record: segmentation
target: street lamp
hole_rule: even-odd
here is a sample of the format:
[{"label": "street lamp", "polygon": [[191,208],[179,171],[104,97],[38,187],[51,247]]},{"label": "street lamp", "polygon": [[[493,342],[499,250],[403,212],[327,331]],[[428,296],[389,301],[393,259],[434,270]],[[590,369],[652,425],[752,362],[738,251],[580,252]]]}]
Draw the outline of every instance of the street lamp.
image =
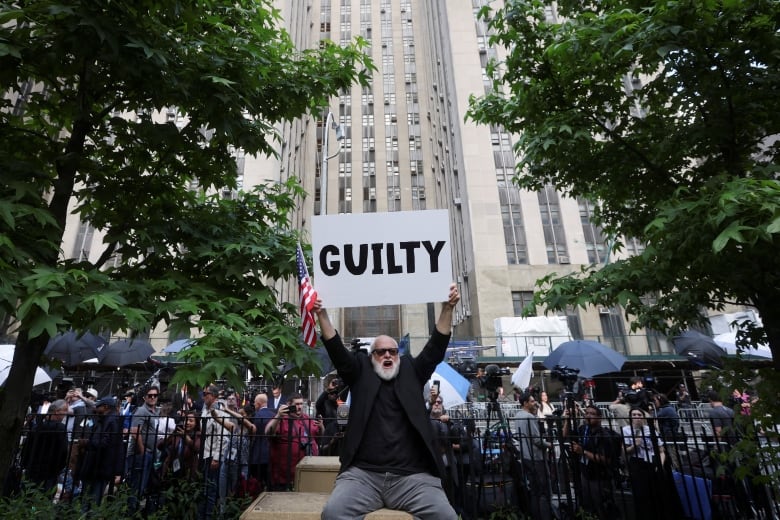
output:
[{"label": "street lamp", "polygon": [[[327,215],[327,195],[328,173],[328,160],[337,156],[341,151],[341,143],[345,137],[344,124],[337,124],[331,111],[329,110],[325,119],[325,123],[323,129],[324,134],[323,136],[322,159],[320,185],[320,198],[321,202],[320,211],[320,215]],[[332,155],[328,155],[329,149],[329,137],[330,129],[336,130],[336,138],[340,148]]]}]

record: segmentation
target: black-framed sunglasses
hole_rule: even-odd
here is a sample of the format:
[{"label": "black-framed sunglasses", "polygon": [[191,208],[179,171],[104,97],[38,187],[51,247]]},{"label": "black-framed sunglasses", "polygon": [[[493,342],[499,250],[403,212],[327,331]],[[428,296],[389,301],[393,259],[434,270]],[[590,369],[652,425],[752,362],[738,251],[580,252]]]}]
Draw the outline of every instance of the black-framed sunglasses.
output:
[{"label": "black-framed sunglasses", "polygon": [[153,398],[155,398],[159,397],[159,394],[155,394],[157,393],[153,394],[146,394],[146,397]]},{"label": "black-framed sunglasses", "polygon": [[379,348],[381,349],[376,349],[371,353],[374,355],[378,357],[382,357],[387,353],[388,353],[392,356],[397,356],[399,352],[399,348]]}]

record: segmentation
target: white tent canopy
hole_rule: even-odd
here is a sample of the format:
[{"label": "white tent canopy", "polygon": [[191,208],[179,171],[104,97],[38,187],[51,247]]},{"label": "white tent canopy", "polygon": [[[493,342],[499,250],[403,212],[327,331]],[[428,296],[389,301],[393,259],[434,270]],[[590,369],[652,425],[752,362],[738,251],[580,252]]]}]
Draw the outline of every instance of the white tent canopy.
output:
[{"label": "white tent canopy", "polygon": [[[723,348],[727,355],[736,355],[737,351],[736,340],[736,331],[719,334],[713,338],[716,344]],[[747,358],[773,359],[772,353],[768,345],[761,344],[754,348],[750,348],[743,351],[742,356]]]}]

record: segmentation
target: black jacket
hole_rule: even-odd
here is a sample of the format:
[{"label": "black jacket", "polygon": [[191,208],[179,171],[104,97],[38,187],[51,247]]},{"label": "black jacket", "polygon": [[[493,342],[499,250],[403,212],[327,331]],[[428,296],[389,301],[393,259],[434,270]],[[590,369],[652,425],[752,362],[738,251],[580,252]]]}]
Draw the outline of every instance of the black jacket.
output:
[{"label": "black jacket", "polygon": [[24,444],[21,457],[22,466],[27,470],[28,477],[35,481],[56,477],[63,469],[67,462],[69,448],[65,423],[58,421],[52,421],[47,418],[42,420],[32,428]]},{"label": "black jacket", "polygon": [[109,479],[124,472],[125,450],[123,441],[122,426],[120,418],[114,411],[106,415],[93,417],[94,424],[88,438],[88,442],[80,459],[79,468],[77,472],[78,477],[87,480],[100,480]]},{"label": "black jacket", "polygon": [[[355,463],[354,459],[362,440],[381,382],[379,376],[374,372],[371,361],[364,351],[353,352],[346,349],[338,333],[333,339],[323,341],[330,358],[344,383],[350,387],[351,399],[348,424],[341,448],[340,460],[342,472]],[[433,441],[433,432],[425,408],[423,394],[424,384],[429,380],[439,363],[443,361],[450,336],[434,330],[422,352],[415,359],[408,355],[401,356],[398,375],[394,380],[394,388],[405,413],[413,427],[424,441],[430,460],[428,466],[436,468],[439,478],[444,474],[441,458],[434,450]]]}]

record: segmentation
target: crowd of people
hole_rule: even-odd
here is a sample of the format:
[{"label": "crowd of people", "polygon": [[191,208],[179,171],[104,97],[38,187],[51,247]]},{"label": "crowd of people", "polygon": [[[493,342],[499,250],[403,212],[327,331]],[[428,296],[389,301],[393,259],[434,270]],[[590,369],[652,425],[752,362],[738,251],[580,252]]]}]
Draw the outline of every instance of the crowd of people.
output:
[{"label": "crowd of people", "polygon": [[[396,339],[379,335],[365,352],[345,347],[319,299],[314,306],[325,346],[337,372],[326,377],[322,393],[311,408],[299,392],[283,396],[281,381],[270,391],[246,397],[212,383],[193,395],[183,389],[167,396],[167,402],[160,404],[161,390],[155,383],[125,393],[123,403],[110,396],[99,399],[96,391],[74,388],[29,416],[19,456],[25,485],[38,486],[56,501],[70,501],[87,513],[123,485],[128,490],[128,512],[152,512],[161,506],[161,492],[172,482],[190,482],[197,486],[197,518],[218,518],[230,496],[255,496],[264,490],[293,491],[297,464],[306,456],[338,455],[342,466],[321,518],[357,518],[382,508],[404,510],[419,518],[453,519],[485,517],[496,507],[512,506],[541,519],[561,518],[580,509],[599,519],[683,517],[684,501],[671,478],[672,471],[710,478],[699,457],[698,474],[681,423],[679,411],[692,405],[686,387],[677,388],[675,404],[665,395],[645,390],[641,378],[634,378],[608,407],[566,399],[563,407],[550,402],[547,392],[530,389],[515,391],[516,412],[507,418],[500,409],[513,401],[498,388],[488,404],[494,423],[463,414],[451,415],[436,386],[423,390],[448,348],[453,308],[460,299],[456,286],[452,286],[427,344],[417,356],[401,355]],[[734,393],[730,408],[714,391],[708,397],[713,446],[731,447],[739,438],[733,413],[749,414],[755,396]],[[630,506],[619,497],[631,495]],[[349,390],[349,410],[343,407]]]},{"label": "crowd of people", "polygon": [[[226,498],[233,496],[256,495],[262,490],[290,490],[294,481],[295,466],[303,455],[317,455],[324,428],[321,420],[310,419],[303,411],[302,395],[281,396],[281,383],[268,393],[258,393],[250,404],[240,405],[245,396],[210,384],[193,396],[186,392],[159,405],[161,390],[155,385],[127,391],[122,402],[111,395],[98,400],[96,390],[69,389],[63,398],[45,402],[27,418],[18,459],[23,475],[22,485],[39,487],[57,502],[72,502],[86,512],[100,504],[105,496],[125,486],[128,492],[128,512],[152,512],[160,506],[161,493],[170,483],[188,481],[201,485],[202,492],[198,499],[198,518],[214,518]],[[268,405],[273,402],[280,403],[275,409]]]},{"label": "crowd of people", "polygon": [[[570,503],[601,519],[628,516],[616,493],[630,493],[634,519],[678,514],[682,501],[671,480],[671,471],[694,473],[695,469],[680,448],[686,444],[679,414],[689,404],[670,401],[665,394],[641,392],[641,381],[635,380],[626,393],[639,392],[643,399],[629,403],[622,391],[609,406],[581,405],[566,409],[550,402],[547,393],[532,390],[517,392],[516,412],[493,425],[507,428],[507,437],[484,429],[490,426],[462,416],[451,417],[437,388],[432,386],[425,397],[418,393],[419,413],[426,421],[432,454],[417,450],[410,459],[399,462],[387,459],[390,445],[412,453],[402,437],[388,440],[385,428],[408,436],[398,418],[385,425],[372,410],[386,398],[375,398],[366,421],[378,421],[376,425],[363,424],[363,436],[370,435],[367,446],[353,440],[339,415],[348,387],[336,373],[325,378],[323,390],[313,406],[313,416],[307,415],[309,405],[300,394],[282,395],[281,387],[256,395],[250,404],[240,405],[246,397],[213,385],[159,405],[160,389],[155,385],[145,389],[137,406],[133,404],[134,392],[127,392],[122,403],[112,396],[96,399],[95,392],[75,388],[30,416],[19,458],[28,483],[51,493],[53,500],[72,502],[86,512],[100,504],[104,497],[124,485],[129,491],[128,511],[154,511],[165,483],[187,481],[196,483],[202,491],[198,499],[199,518],[214,518],[227,497],[259,494],[261,490],[286,491],[293,490],[297,463],[306,455],[340,455],[347,465],[338,480],[347,483],[345,494],[367,493],[353,488],[370,482],[377,468],[428,460],[423,465],[397,474],[406,476],[418,473],[443,494],[436,508],[448,507],[463,518],[476,518],[493,506],[491,496],[479,493],[480,483],[488,488],[516,478],[524,484],[502,495],[501,499],[530,513],[535,518],[550,519],[561,516],[560,509]],[[741,392],[725,403],[715,391],[708,396],[712,441],[729,447],[739,440],[733,418],[745,408]],[[383,484],[373,483],[369,494],[377,502],[361,506],[370,509],[386,507]],[[372,349],[381,353],[379,365],[397,355],[391,342]],[[395,414],[403,413],[404,404],[385,403]],[[378,380],[394,390],[394,378]],[[495,446],[504,457],[494,458]],[[401,396],[411,404],[415,397]]]}]

